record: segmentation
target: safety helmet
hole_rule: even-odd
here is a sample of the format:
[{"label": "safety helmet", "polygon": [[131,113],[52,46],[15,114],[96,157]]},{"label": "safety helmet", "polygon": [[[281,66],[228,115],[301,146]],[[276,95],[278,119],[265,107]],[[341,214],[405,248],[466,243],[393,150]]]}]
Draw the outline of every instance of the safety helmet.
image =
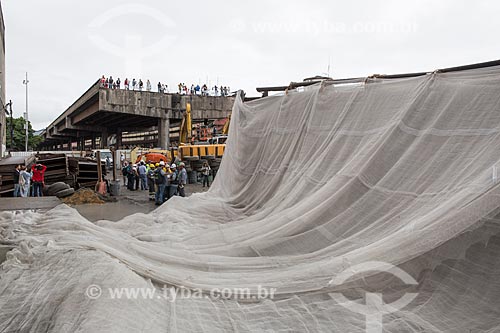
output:
[{"label": "safety helmet", "polygon": [[150,166],[150,168],[156,167],[154,166],[156,165],[152,163],[148,166]]},{"label": "safety helmet", "polygon": [[172,163],[170,167],[172,168],[176,168],[176,167],[175,163]]},{"label": "safety helmet", "polygon": [[157,167],[161,164],[158,163],[156,163],[155,166]]},{"label": "safety helmet", "polygon": [[162,166],[166,165],[165,164],[164,161],[160,161],[159,165]]}]

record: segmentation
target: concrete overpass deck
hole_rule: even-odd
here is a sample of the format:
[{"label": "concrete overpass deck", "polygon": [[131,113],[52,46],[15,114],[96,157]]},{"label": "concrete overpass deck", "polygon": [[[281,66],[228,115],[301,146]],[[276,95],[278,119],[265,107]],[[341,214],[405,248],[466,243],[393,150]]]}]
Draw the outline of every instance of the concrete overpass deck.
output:
[{"label": "concrete overpass deck", "polygon": [[[116,145],[121,147],[121,132],[138,132],[158,129],[158,146],[165,149],[169,147],[169,134],[171,126],[178,126],[186,109],[186,103],[191,102],[193,122],[226,118],[231,112],[234,101],[233,97],[168,94],[153,92],[103,88],[98,81],[54,121],[49,125],[43,133],[45,141],[43,145],[48,148],[56,150],[59,145],[77,143],[78,147],[83,150],[86,140],[92,140],[92,148],[107,147],[109,135],[116,135]],[[95,145],[98,138],[100,145]]]}]

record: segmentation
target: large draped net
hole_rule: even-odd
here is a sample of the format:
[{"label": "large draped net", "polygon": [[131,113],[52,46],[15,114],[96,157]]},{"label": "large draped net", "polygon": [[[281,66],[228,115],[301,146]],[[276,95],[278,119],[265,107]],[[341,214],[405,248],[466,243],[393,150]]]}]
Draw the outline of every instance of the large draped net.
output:
[{"label": "large draped net", "polygon": [[[491,67],[397,79],[370,78],[363,83],[339,84],[325,82],[285,94],[243,103],[239,97],[235,101],[227,149],[211,191],[186,198],[174,198],[150,214],[134,214],[118,222],[102,221],[91,223],[65,204],[42,214],[34,212],[2,212],[0,219],[0,242],[14,246],[0,272],[0,332],[204,332],[233,331],[365,332],[366,315],[351,310],[335,295],[342,294],[348,300],[364,305],[366,292],[381,293],[386,304],[412,292],[418,295],[406,306],[383,316],[383,329],[388,332],[500,332],[500,224],[497,216],[500,205],[500,190],[496,172],[500,157],[500,67]],[[188,297],[172,301],[161,298],[113,299],[104,295],[94,299],[85,294],[89,285],[98,285],[104,290],[115,287],[160,289],[164,285],[209,293],[215,288],[248,288],[254,296],[260,287],[276,290],[273,298],[242,300],[234,298]],[[419,284],[410,286],[386,270],[353,270],[345,283],[330,283],[338,274],[376,262],[389,264],[408,273]]]}]

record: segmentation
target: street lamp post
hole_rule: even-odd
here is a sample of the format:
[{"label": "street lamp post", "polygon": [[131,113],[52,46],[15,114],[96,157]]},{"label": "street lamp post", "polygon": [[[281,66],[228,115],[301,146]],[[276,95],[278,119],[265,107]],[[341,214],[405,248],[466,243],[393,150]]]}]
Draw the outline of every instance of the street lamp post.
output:
[{"label": "street lamp post", "polygon": [[26,102],[25,121],[25,151],[28,151],[28,147],[29,131],[28,109],[28,85],[29,81],[28,78],[28,74],[26,71],[26,77],[24,81],[23,79],[23,84],[25,84],[26,88]]},{"label": "street lamp post", "polygon": [[[8,116],[9,114],[10,116],[10,148],[12,151],[13,147],[13,117],[12,102],[10,99],[8,103],[4,106],[4,110]],[[10,111],[6,109],[9,107]]]},{"label": "street lamp post", "polygon": [[10,115],[10,142],[11,150],[13,150],[13,137],[14,133],[13,128],[13,117],[12,102],[10,99],[8,105],[9,103]]}]

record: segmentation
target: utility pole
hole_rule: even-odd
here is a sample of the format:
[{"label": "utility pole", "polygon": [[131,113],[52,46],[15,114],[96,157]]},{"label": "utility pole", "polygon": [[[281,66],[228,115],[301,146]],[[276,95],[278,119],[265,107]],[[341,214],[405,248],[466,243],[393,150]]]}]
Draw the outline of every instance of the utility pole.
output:
[{"label": "utility pole", "polygon": [[24,81],[23,79],[23,84],[25,84],[26,88],[26,102],[25,121],[25,151],[28,151],[28,147],[29,131],[28,109],[28,85],[29,81],[28,78],[28,74],[26,71],[26,77]]},{"label": "utility pole", "polygon": [[[12,102],[10,99],[8,103],[3,107],[7,115],[10,115],[10,148],[12,151],[13,143],[13,125]],[[9,107],[10,111],[6,109]],[[6,130],[7,132],[7,128],[6,126]]]},{"label": "utility pole", "polygon": [[13,128],[13,117],[12,102],[13,101],[9,100],[10,118],[10,146],[12,151],[13,149],[13,137],[14,133]]}]

